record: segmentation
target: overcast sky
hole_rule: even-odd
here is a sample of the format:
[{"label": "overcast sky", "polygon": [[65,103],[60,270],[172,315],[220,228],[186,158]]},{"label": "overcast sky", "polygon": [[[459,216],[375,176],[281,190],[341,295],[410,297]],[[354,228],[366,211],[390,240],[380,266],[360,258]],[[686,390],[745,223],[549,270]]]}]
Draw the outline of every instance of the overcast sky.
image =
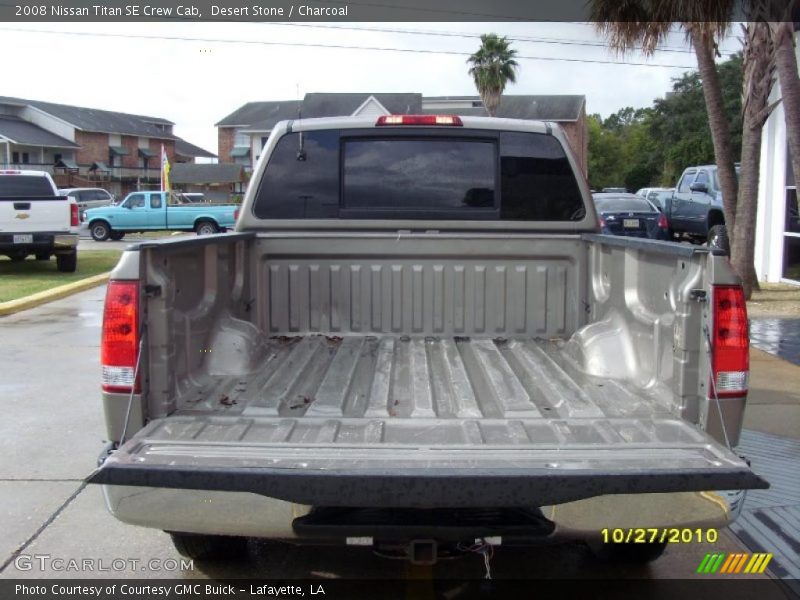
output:
[{"label": "overcast sky", "polygon": [[[520,54],[518,80],[505,91],[511,94],[582,94],[587,96],[587,112],[606,116],[624,106],[645,107],[671,88],[671,79],[695,67],[694,55],[678,31],[663,46],[676,51],[660,51],[651,59],[632,53],[621,59],[607,50],[592,25],[579,23],[354,23],[333,23],[316,26],[261,23],[87,23],[36,24],[0,23],[0,55],[4,57],[3,95],[163,117],[175,122],[175,134],[216,153],[217,139],[214,123],[248,101],[295,99],[308,92],[417,92],[427,95],[463,95],[476,93],[464,60],[480,44],[475,35],[492,31],[515,39],[513,46]],[[722,45],[724,56],[740,49],[740,41],[731,35]],[[616,60],[678,67],[665,67],[587,62]],[[372,50],[305,46],[314,45],[368,47]],[[408,49],[416,52],[377,50],[373,48]],[[399,32],[412,30],[426,35]]]}]

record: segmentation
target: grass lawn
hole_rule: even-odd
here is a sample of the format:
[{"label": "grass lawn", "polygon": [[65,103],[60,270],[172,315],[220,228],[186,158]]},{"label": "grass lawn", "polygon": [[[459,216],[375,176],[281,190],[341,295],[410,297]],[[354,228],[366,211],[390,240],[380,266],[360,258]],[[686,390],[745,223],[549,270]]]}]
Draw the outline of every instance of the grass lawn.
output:
[{"label": "grass lawn", "polygon": [[111,270],[117,263],[121,254],[121,250],[101,250],[97,251],[79,251],[77,269],[75,273],[62,273],[57,271],[55,256],[48,261],[36,261],[31,257],[27,260],[19,262],[13,262],[5,257],[0,257],[0,302],[5,302],[23,297]]}]

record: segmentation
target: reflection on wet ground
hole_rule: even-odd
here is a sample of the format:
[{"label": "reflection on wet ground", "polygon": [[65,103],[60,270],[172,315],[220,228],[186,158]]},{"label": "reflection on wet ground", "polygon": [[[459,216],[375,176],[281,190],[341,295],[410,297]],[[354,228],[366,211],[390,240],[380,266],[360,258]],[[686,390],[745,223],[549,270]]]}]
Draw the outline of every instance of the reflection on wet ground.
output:
[{"label": "reflection on wet ground", "polygon": [[750,320],[750,339],[753,346],[800,366],[800,319],[794,318],[760,318]]}]

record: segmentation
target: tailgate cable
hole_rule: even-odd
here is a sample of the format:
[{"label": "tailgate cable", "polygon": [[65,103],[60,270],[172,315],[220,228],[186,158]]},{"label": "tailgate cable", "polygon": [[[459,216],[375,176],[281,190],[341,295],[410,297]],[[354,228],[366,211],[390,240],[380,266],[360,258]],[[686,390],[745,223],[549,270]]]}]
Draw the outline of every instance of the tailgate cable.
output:
[{"label": "tailgate cable", "polygon": [[731,450],[733,449],[731,445],[724,420],[720,402],[717,392],[713,372],[713,346],[710,337],[710,333],[707,325],[703,325],[703,330],[709,349],[706,354],[709,364],[709,371],[710,375],[709,379],[711,391],[713,395],[713,399],[718,411],[724,440],[727,448]]},{"label": "tailgate cable", "polygon": [[124,424],[118,447],[120,447],[124,444],[131,414],[134,395],[136,388],[136,382],[139,370],[143,346],[146,335],[146,329],[143,329],[141,339],[140,339],[136,362],[133,375],[133,384],[131,388]]}]

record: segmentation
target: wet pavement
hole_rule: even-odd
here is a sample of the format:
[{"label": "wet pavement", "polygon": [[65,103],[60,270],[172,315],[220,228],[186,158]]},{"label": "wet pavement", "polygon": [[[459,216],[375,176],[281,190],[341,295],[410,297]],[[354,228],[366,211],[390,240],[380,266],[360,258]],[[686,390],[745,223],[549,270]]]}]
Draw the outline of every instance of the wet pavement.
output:
[{"label": "wet pavement", "polygon": [[771,354],[800,366],[800,319],[794,318],[757,318],[750,321],[750,339],[752,345]]}]

